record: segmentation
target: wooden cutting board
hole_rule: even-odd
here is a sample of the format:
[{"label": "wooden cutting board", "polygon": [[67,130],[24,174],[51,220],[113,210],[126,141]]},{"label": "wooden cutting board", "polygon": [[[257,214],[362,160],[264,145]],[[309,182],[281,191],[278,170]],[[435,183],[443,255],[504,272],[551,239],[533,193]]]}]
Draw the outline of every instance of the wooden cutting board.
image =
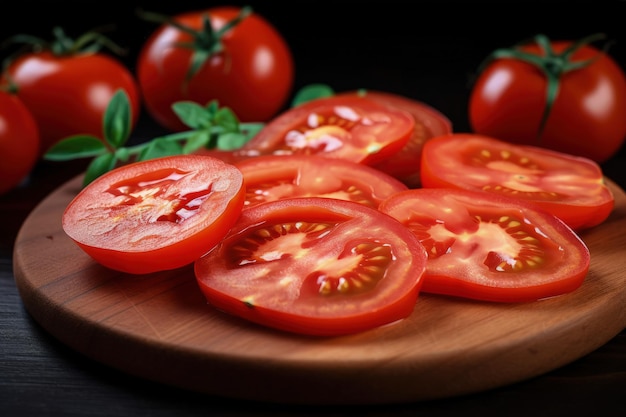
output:
[{"label": "wooden cutting board", "polygon": [[231,397],[287,403],[346,404],[388,403],[442,398],[486,390],[537,376],[573,361],[601,346],[626,327],[626,194],[608,180],[617,200],[615,210],[605,223],[581,235],[591,250],[591,269],[582,287],[573,293],[527,304],[495,304],[421,294],[413,314],[406,320],[360,334],[333,338],[309,338],[267,329],[214,311],[206,302],[195,281],[192,267],[144,276],[125,275],[99,266],[83,253],[61,230],[61,216],[66,206],[78,191],[83,178],[75,178],[51,194],[26,219],[16,239],[14,258],[15,281],[27,310],[47,331],[72,348],[96,360],[130,374],[196,391]]}]

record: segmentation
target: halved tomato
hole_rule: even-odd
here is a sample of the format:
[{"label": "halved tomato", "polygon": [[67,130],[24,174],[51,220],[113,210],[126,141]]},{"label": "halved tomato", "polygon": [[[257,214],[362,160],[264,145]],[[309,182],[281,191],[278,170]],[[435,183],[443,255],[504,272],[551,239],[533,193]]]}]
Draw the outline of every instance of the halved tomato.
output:
[{"label": "halved tomato", "polygon": [[335,198],[357,202],[375,208],[384,199],[394,193],[408,189],[403,183],[392,177],[367,165],[349,161],[312,155],[296,155],[274,156],[270,155],[247,159],[234,164],[243,172],[246,188],[246,198],[245,207],[250,207],[264,202],[293,197],[318,197]]},{"label": "halved tomato", "polygon": [[285,199],[257,205],[243,211],[239,220],[225,239],[215,248],[195,263],[195,271],[198,283],[208,302],[217,309],[262,325],[291,332],[311,335],[328,336],[355,333],[400,320],[411,314],[418,296],[427,257],[424,248],[410,230],[391,217],[376,210],[354,202],[326,198],[313,197]]},{"label": "halved tomato", "polygon": [[225,235],[238,218],[243,207],[245,192],[242,173],[233,166],[211,157],[186,155],[166,157],[125,165],[108,172],[92,182],[78,193],[65,210],[62,220],[63,229],[87,254],[104,266],[127,273],[140,274],[178,268],[192,263],[218,243]]},{"label": "halved tomato", "polygon": [[505,195],[533,202],[542,208],[554,214],[574,229],[579,230],[592,227],[601,223],[609,216],[614,206],[614,197],[604,180],[602,171],[598,164],[588,159],[537,147],[513,144],[490,137],[474,134],[458,133],[439,137],[427,142],[423,149],[421,170],[422,186],[431,188],[446,187],[484,191],[494,194]]},{"label": "halved tomato", "polygon": [[398,193],[383,202],[380,206],[381,211],[394,217],[411,230],[425,247],[429,255],[422,291],[431,293],[496,302],[525,302],[568,293],[580,287],[589,269],[590,261],[589,250],[580,238],[558,218],[538,208],[529,202],[491,193],[453,189],[430,189],[422,188]]},{"label": "halved tomato", "polygon": [[434,137],[452,133],[452,123],[444,114],[427,104],[407,97],[385,92],[367,90],[339,94],[340,96],[354,94],[360,95],[386,105],[407,111],[413,116],[415,123],[413,132],[407,144],[398,152],[379,162],[374,164],[374,167],[400,180],[410,188],[417,188],[421,185],[420,174],[421,155],[424,143]]},{"label": "halved tomato", "polygon": [[293,154],[319,154],[326,157],[339,158],[367,164],[376,163],[401,150],[406,144],[413,131],[415,123],[412,116],[406,111],[391,107],[367,98],[356,96],[335,96],[315,99],[287,110],[269,122],[248,142],[242,148],[243,153],[274,154],[278,155]]}]

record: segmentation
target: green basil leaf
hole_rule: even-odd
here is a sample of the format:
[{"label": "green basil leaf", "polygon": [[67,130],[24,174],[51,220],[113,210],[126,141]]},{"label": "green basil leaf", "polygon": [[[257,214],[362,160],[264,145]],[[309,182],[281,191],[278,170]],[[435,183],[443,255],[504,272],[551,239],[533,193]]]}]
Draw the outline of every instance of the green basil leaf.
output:
[{"label": "green basil leaf", "polygon": [[320,98],[329,97],[334,96],[334,90],[330,86],[323,84],[311,84],[302,88],[297,92],[292,101],[291,106],[295,107],[309,101]]},{"label": "green basil leaf", "polygon": [[209,131],[205,130],[203,131],[199,131],[191,136],[186,142],[183,146],[182,153],[189,154],[194,152],[201,148],[206,147],[209,142],[211,135]]},{"label": "green basil leaf", "polygon": [[115,168],[116,163],[117,161],[115,155],[112,153],[106,153],[108,154],[101,155],[93,159],[87,168],[83,182],[83,186],[87,185],[100,176],[105,173]]},{"label": "green basil leaf", "polygon": [[205,128],[211,125],[212,121],[212,116],[207,111],[207,109],[195,102],[189,101],[181,101],[173,104],[172,109],[181,121],[187,126],[193,129]]},{"label": "green basil leaf", "polygon": [[257,134],[265,125],[265,123],[260,122],[258,123],[248,123],[240,124],[240,131],[246,136],[247,140],[249,140]]},{"label": "green basil leaf", "polygon": [[75,135],[61,140],[52,146],[44,155],[44,159],[54,161],[66,161],[74,159],[93,157],[101,155],[107,152],[107,148],[101,140],[95,137],[86,135]]},{"label": "green basil leaf", "polygon": [[229,132],[231,133],[225,133],[218,136],[217,144],[217,148],[221,150],[234,150],[239,148],[245,144],[249,140],[243,133]]},{"label": "green basil leaf", "polygon": [[179,143],[165,140],[161,139],[157,139],[150,142],[148,146],[142,150],[138,157],[140,161],[174,155],[178,155],[183,153],[183,148]]},{"label": "green basil leaf", "polygon": [[223,132],[239,132],[239,121],[237,117],[233,111],[230,108],[224,107],[219,109],[215,115],[215,119],[214,121],[217,126],[221,127]]},{"label": "green basil leaf", "polygon": [[115,149],[121,147],[129,139],[131,128],[131,111],[129,99],[126,93],[123,89],[118,89],[114,95],[108,105],[103,118],[103,131],[105,140]]}]

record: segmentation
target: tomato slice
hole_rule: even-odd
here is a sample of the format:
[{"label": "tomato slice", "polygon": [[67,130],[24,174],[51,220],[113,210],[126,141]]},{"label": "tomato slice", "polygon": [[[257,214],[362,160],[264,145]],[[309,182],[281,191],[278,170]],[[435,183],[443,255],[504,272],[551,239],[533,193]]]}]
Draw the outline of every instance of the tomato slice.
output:
[{"label": "tomato slice", "polygon": [[452,123],[444,114],[427,104],[407,97],[385,92],[368,90],[338,94],[341,96],[353,94],[361,95],[382,104],[404,110],[411,114],[415,122],[412,134],[406,145],[398,152],[379,162],[374,164],[374,167],[398,179],[411,188],[417,188],[421,186],[420,175],[421,154],[424,143],[434,137],[452,133]]},{"label": "tomato slice", "polygon": [[580,287],[589,270],[590,260],[589,250],[581,239],[559,219],[529,202],[495,194],[455,189],[430,189],[422,188],[398,193],[383,202],[380,206],[381,211],[394,217],[411,230],[425,247],[429,257],[422,287],[423,292],[496,302],[525,302],[568,293]]},{"label": "tomato slice", "polygon": [[367,164],[378,162],[399,151],[406,145],[413,131],[415,123],[412,116],[405,111],[382,104],[364,97],[356,96],[335,96],[316,99],[295,107],[291,108],[269,122],[248,142],[242,148],[242,152],[266,154],[318,154],[328,157],[344,159]]},{"label": "tomato slice", "polygon": [[344,200],[311,197],[280,200],[257,205],[243,211],[239,220],[225,239],[215,248],[195,263],[195,272],[200,287],[210,304],[218,309],[262,325],[290,332],[321,336],[328,336],[355,333],[400,320],[411,314],[417,299],[427,258],[424,248],[411,231],[389,216],[364,205]]},{"label": "tomato slice", "polygon": [[312,155],[269,156],[251,158],[235,164],[243,173],[246,186],[246,198],[245,207],[250,207],[260,203],[293,197],[324,197],[352,201],[376,208],[381,201],[396,192],[407,190],[406,186],[398,180],[369,166],[349,161]]},{"label": "tomato slice", "polygon": [[245,189],[241,172],[233,166],[211,157],[186,155],[155,159],[122,166],[99,177],[79,192],[66,208],[62,220],[63,229],[87,254],[104,266],[128,273],[141,274],[181,267],[192,263],[221,240],[240,215],[245,197]]},{"label": "tomato slice", "polygon": [[531,201],[560,218],[571,227],[577,230],[588,228],[602,223],[612,212],[614,205],[614,197],[604,180],[602,171],[598,164],[588,159],[537,147],[513,144],[487,136],[458,133],[439,137],[427,142],[423,150],[421,172],[423,187],[447,187],[485,191],[494,194],[500,194]]}]

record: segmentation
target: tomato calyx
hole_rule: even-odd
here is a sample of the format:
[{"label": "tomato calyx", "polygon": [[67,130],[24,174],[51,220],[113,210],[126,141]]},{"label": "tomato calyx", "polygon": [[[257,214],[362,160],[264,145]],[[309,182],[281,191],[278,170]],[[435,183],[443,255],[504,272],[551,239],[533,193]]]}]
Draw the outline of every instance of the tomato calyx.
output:
[{"label": "tomato calyx", "polygon": [[242,8],[239,14],[233,19],[229,21],[219,30],[215,30],[212,25],[208,14],[202,15],[202,28],[198,30],[177,22],[174,18],[156,13],[143,11],[139,12],[140,17],[146,20],[161,24],[164,24],[172,26],[192,37],[192,41],[188,42],[179,42],[175,44],[176,46],[189,49],[193,52],[191,56],[190,63],[185,80],[187,84],[193,77],[203,66],[207,60],[216,55],[224,52],[224,47],[222,40],[224,34],[231,30],[252,13],[252,8],[248,6]]},{"label": "tomato calyx", "polygon": [[547,81],[546,94],[546,104],[537,134],[538,141],[540,139],[560,89],[560,80],[565,73],[578,70],[587,67],[597,60],[608,48],[608,43],[597,56],[590,59],[579,61],[572,61],[572,56],[583,47],[599,40],[605,39],[605,35],[600,33],[591,35],[574,42],[559,53],[555,52],[548,37],[542,34],[536,35],[532,40],[542,49],[543,55],[539,55],[523,51],[519,48],[529,43],[523,42],[511,48],[504,48],[498,49],[491,53],[479,67],[479,73],[494,60],[503,59],[512,59],[522,61],[538,68],[545,76]]}]

